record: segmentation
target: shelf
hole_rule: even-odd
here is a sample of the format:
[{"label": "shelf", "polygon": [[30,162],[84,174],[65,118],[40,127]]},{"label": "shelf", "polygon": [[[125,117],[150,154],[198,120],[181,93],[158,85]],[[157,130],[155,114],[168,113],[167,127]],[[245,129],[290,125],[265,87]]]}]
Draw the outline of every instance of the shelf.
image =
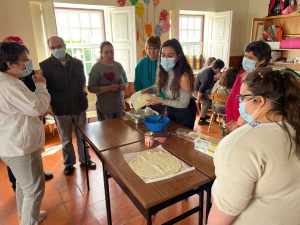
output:
[{"label": "shelf", "polygon": [[281,62],[274,62],[269,64],[280,67],[284,67],[289,68],[296,71],[300,71],[300,64],[289,63]]},{"label": "shelf", "polygon": [[271,16],[265,17],[261,19],[265,20],[268,20],[277,19],[289,17],[300,17],[300,13],[296,13],[298,12],[294,13],[293,13],[285,15]]},{"label": "shelf", "polygon": [[275,48],[271,48],[272,51],[285,51],[296,50],[300,50],[300,48],[294,49],[296,48],[292,49],[286,49],[278,48],[280,49]]}]

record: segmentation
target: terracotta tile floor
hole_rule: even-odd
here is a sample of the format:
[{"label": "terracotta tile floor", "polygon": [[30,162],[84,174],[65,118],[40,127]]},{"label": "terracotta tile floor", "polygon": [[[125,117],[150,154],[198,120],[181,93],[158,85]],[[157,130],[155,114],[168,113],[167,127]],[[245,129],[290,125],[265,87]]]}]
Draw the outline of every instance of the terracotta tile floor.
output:
[{"label": "terracotta tile floor", "polygon": [[[90,192],[87,191],[85,174],[85,170],[77,163],[73,176],[65,176],[63,173],[63,165],[61,148],[59,139],[56,133],[56,137],[48,136],[46,139],[45,151],[43,154],[43,160],[44,170],[52,172],[55,175],[53,180],[46,182],[46,190],[42,205],[42,208],[48,212],[48,216],[42,224],[51,225],[106,225],[106,216],[105,199],[102,175],[102,167],[100,162],[93,152],[91,151],[92,160],[97,163],[97,170],[90,171],[90,182],[91,188]],[[132,225],[141,225],[146,224],[145,220],[114,180],[110,179],[111,206],[112,210],[112,218],[113,224],[119,225],[123,224]],[[10,186],[5,165],[0,161],[0,193],[0,225],[18,225],[18,217],[16,209],[15,195]],[[156,214],[153,218],[153,224],[160,224],[186,210],[194,206],[198,203],[198,198],[195,196],[174,205]],[[178,223],[182,225],[187,224],[197,224],[198,216],[199,215],[195,214]],[[220,132],[217,124],[214,124],[213,128],[210,134],[214,136],[219,136]],[[207,126],[200,127],[196,126],[195,129],[204,133],[207,131]]]}]

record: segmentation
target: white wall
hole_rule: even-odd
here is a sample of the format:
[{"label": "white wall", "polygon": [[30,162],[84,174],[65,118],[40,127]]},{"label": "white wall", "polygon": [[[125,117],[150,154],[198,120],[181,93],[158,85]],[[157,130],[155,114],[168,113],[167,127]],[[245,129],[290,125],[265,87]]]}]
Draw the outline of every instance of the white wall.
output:
[{"label": "white wall", "polygon": [[[34,63],[34,66],[37,67],[39,61],[43,60],[49,53],[42,49],[45,43],[45,38],[42,34],[43,30],[42,26],[42,22],[38,21],[41,17],[41,12],[39,8],[39,3],[42,7],[46,26],[46,38],[57,33],[53,8],[53,0],[1,0],[0,5],[0,40],[9,35],[21,36],[24,40],[30,50],[30,55]],[[178,13],[179,10],[214,11],[218,12],[232,10],[233,12],[233,19],[231,49],[230,56],[243,54],[244,47],[249,41],[252,17],[262,17],[267,15],[268,0],[243,0],[243,4],[240,0],[162,0],[156,10],[156,20],[161,9],[171,10],[172,14],[173,26],[172,37],[178,37],[177,25]],[[96,5],[117,6],[117,0],[56,0],[55,2],[65,3],[84,4]],[[156,24],[158,22],[153,20],[153,4],[150,3],[149,9],[148,22]],[[145,43],[138,44],[138,51],[137,55],[139,55]],[[169,33],[164,33],[161,38],[163,41],[169,38]],[[141,25],[141,20],[137,18],[137,27]],[[146,21],[146,11],[143,19]],[[127,5],[130,5],[130,1],[127,0]]]},{"label": "white wall", "polygon": [[35,38],[33,32],[33,26],[32,21],[29,4],[28,0],[1,0],[0,5],[0,41],[4,39],[5,37],[13,35],[14,36],[18,36],[22,38],[30,51],[30,57],[33,62],[34,68],[38,68],[37,59],[37,49],[35,43]]}]

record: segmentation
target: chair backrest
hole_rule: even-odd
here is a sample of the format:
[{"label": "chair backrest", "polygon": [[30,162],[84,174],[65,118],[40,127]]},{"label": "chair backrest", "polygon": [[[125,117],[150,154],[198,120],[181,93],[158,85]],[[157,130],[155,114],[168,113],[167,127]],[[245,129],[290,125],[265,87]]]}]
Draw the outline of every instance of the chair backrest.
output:
[{"label": "chair backrest", "polygon": [[210,97],[213,102],[215,102],[226,103],[228,98],[228,95],[225,94],[211,93],[211,96]]}]

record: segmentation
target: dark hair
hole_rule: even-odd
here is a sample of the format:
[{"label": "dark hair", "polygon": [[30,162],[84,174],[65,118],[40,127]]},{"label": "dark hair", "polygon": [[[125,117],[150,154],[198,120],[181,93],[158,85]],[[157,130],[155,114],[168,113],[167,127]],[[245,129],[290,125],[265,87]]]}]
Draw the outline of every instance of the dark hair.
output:
[{"label": "dark hair", "polygon": [[207,61],[206,65],[208,66],[212,66],[210,65],[217,59],[214,57],[209,57],[207,60]]},{"label": "dark hair", "polygon": [[107,41],[103,41],[100,46],[100,52],[102,53],[104,47],[108,45],[111,46],[113,46],[111,42]]},{"label": "dark hair", "polygon": [[[287,70],[278,70],[276,71],[269,67],[259,68],[249,73],[246,76],[243,81],[247,86],[249,91],[258,96],[262,96],[272,101],[273,108],[267,113],[267,117],[270,121],[271,119],[269,115],[272,113],[283,116],[283,124],[282,128],[288,133],[290,140],[292,146],[292,139],[294,139],[296,144],[296,154],[300,160],[300,92],[300,84],[294,76]],[[295,137],[292,137],[287,127],[287,122],[293,127],[296,133]]]},{"label": "dark hair", "polygon": [[168,76],[168,72],[166,72],[160,64],[162,49],[165,47],[172,47],[175,51],[178,57],[178,60],[175,65],[173,69],[174,71],[174,78],[171,84],[170,88],[174,97],[176,97],[179,95],[180,83],[180,79],[181,77],[185,72],[189,77],[191,91],[193,89],[194,85],[194,77],[193,72],[185,56],[181,46],[177,39],[169,39],[163,43],[161,49],[160,48],[158,72],[156,73],[158,74],[157,79],[157,93],[158,95],[167,84]]},{"label": "dark hair", "polygon": [[233,86],[235,81],[238,74],[238,69],[234,68],[235,67],[231,67],[227,69],[222,76],[220,80],[220,85],[226,88],[227,89],[231,89]]},{"label": "dark hair", "polygon": [[160,49],[161,45],[161,42],[160,37],[156,36],[151,36],[147,39],[145,47],[147,48],[148,46],[155,47],[159,49]]},{"label": "dark hair", "polygon": [[23,45],[19,44],[21,43],[13,42],[3,42],[1,43],[0,44],[0,70],[1,72],[5,72],[9,69],[7,63],[8,62],[10,62],[17,63],[21,54],[24,52],[25,52],[29,53],[28,49]]},{"label": "dark hair", "polygon": [[265,60],[265,62],[260,65],[260,67],[264,67],[267,66],[271,59],[271,51],[272,51],[269,45],[263,41],[255,41],[250,43],[246,46],[244,51],[247,52],[253,52],[254,55],[260,60]]},{"label": "dark hair", "polygon": [[220,59],[217,59],[213,62],[212,67],[214,69],[221,69],[225,66],[224,62]]}]

